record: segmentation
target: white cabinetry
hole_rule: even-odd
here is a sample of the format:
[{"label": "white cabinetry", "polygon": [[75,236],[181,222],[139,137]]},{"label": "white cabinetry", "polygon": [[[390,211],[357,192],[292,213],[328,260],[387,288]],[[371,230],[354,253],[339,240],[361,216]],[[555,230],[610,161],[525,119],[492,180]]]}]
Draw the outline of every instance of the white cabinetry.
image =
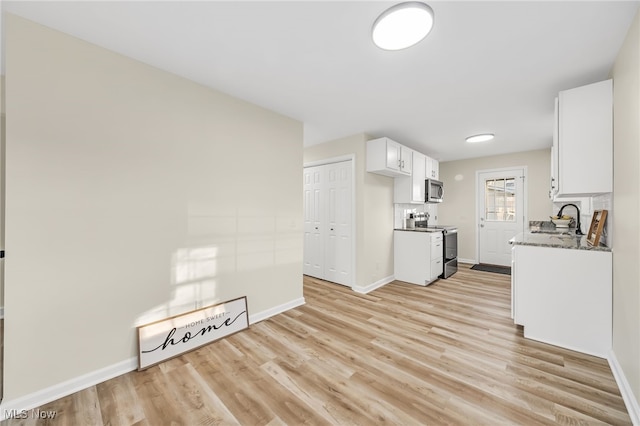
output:
[{"label": "white cabinetry", "polygon": [[613,192],[613,123],[612,100],[612,79],[596,83],[560,92],[557,101],[557,128],[554,132],[554,143],[552,149],[551,174],[551,198],[586,196]]},{"label": "white cabinetry", "polygon": [[394,273],[395,279],[409,283],[425,286],[431,283],[441,275],[443,270],[442,248],[443,240],[443,234],[439,232],[399,231],[394,231]]},{"label": "white cabinetry", "polygon": [[303,273],[311,276],[349,286],[353,285],[352,236],[352,161],[341,162],[304,168],[303,178],[304,222]]},{"label": "white cabinetry", "polygon": [[439,162],[436,160],[429,157],[426,157],[426,177],[430,179],[434,179],[438,180],[439,178]]},{"label": "white cabinetry", "polygon": [[432,281],[438,278],[443,272],[444,263],[443,262],[443,235],[440,231],[435,233],[431,233],[431,248],[430,252],[431,260],[430,277]]},{"label": "white cabinetry", "polygon": [[554,109],[555,113],[551,152],[551,163],[550,168],[551,172],[550,183],[549,198],[553,200],[558,193],[558,183],[559,171],[558,160],[559,162],[558,153],[558,97],[555,100],[555,105]]},{"label": "white cabinetry", "polygon": [[400,171],[405,174],[412,174],[412,156],[413,150],[402,145],[400,145]]},{"label": "white cabinetry", "polygon": [[517,245],[513,249],[512,292],[514,298],[512,306],[514,322],[524,326],[524,337],[605,358],[608,356],[612,343],[612,252],[588,250],[579,250]]},{"label": "white cabinetry", "polygon": [[367,163],[366,161],[367,172],[371,172],[393,177],[411,175],[412,169],[412,150],[388,138],[385,137],[377,139],[371,140],[367,142]]},{"label": "white cabinetry", "polygon": [[516,316],[516,299],[517,301],[516,293],[515,278],[516,274],[515,253],[516,246],[512,246],[511,274],[511,318],[514,319],[514,323],[521,325],[521,323]]},{"label": "white cabinetry", "polygon": [[427,157],[417,151],[412,151],[412,176],[399,176],[394,179],[394,203],[415,204],[423,204],[425,201],[425,170]]}]

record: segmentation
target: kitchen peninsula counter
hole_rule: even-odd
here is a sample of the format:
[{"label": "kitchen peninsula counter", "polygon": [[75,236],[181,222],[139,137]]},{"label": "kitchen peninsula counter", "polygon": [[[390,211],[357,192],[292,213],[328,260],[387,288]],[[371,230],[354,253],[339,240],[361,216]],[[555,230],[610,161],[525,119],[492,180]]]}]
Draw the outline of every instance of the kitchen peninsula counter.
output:
[{"label": "kitchen peninsula counter", "polygon": [[515,323],[523,326],[524,337],[600,357],[606,358],[611,350],[612,334],[612,253],[610,248],[605,246],[591,246],[586,242],[587,237],[564,232],[544,233],[526,232],[517,235],[509,241],[512,245],[512,316]]},{"label": "kitchen peninsula counter", "polygon": [[521,245],[542,247],[598,251],[610,252],[611,248],[601,244],[597,246],[590,245],[587,241],[587,236],[583,235],[576,235],[572,232],[567,233],[557,232],[544,233],[524,232],[518,234],[509,241],[511,245]]}]

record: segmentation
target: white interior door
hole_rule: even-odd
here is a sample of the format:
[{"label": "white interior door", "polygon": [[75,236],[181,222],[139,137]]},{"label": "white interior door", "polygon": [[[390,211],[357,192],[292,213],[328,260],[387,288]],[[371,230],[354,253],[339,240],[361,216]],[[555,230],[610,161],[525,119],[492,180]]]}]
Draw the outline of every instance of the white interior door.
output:
[{"label": "white interior door", "polygon": [[352,205],[353,194],[352,165],[351,161],[340,162],[304,168],[304,240],[303,273],[312,276],[348,286],[353,285],[353,260],[352,237],[353,224]]},{"label": "white interior door", "polygon": [[325,279],[334,282],[346,285],[351,285],[352,265],[351,257],[352,231],[351,223],[352,219],[352,192],[351,161],[325,165],[326,169],[327,219],[327,240],[325,248]]},{"label": "white interior door", "polygon": [[480,263],[508,266],[511,264],[511,246],[508,241],[517,234],[524,231],[524,225],[526,221],[525,202],[525,169],[521,168],[507,170],[485,171],[478,173],[478,184],[477,203],[479,215],[478,224],[478,259]]},{"label": "white interior door", "polygon": [[304,240],[303,273],[311,276],[322,277],[323,259],[323,245],[321,229],[321,225],[323,220],[321,207],[322,203],[322,170],[321,166],[304,168],[303,181],[304,217],[303,224]]}]

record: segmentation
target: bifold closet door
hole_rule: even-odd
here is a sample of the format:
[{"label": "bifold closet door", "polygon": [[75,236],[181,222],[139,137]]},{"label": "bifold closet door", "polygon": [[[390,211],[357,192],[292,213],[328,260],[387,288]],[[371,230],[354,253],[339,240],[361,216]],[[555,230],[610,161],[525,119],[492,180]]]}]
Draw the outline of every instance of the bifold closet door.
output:
[{"label": "bifold closet door", "polygon": [[352,228],[351,224],[352,218],[352,190],[351,161],[326,165],[325,175],[327,179],[325,187],[327,228],[324,255],[325,268],[324,273],[326,280],[346,285],[351,285],[352,265],[351,255],[352,251]]},{"label": "bifold closet door", "polygon": [[351,286],[353,278],[352,233],[353,210],[352,165],[351,161],[347,161],[304,168],[304,263],[303,270],[305,274],[341,284]]},{"label": "bifold closet door", "polygon": [[304,203],[304,222],[303,227],[304,237],[303,273],[314,277],[323,278],[323,255],[324,247],[322,229],[322,223],[324,219],[322,213],[322,180],[323,166],[312,167],[304,168],[304,193],[303,197]]}]

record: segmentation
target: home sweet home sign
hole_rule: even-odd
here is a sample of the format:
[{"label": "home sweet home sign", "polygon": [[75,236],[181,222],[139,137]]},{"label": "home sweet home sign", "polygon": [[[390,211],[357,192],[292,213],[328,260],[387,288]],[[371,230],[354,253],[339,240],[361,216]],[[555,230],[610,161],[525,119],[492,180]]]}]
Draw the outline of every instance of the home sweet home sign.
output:
[{"label": "home sweet home sign", "polygon": [[248,328],[249,324],[246,296],[226,302],[206,307],[180,315],[175,316],[138,327],[139,371],[184,353]]}]

